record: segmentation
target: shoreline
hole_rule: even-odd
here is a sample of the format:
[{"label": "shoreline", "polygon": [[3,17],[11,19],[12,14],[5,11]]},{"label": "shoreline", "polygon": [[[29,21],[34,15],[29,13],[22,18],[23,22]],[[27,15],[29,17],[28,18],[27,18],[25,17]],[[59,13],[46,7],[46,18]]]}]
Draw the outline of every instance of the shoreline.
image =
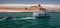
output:
[{"label": "shoreline", "polygon": [[[15,13],[15,12],[8,12],[11,13]],[[54,12],[50,12],[48,13],[52,13]],[[16,12],[16,14],[17,13],[19,12]],[[24,13],[23,11],[22,13]],[[29,11],[28,13],[30,13]],[[57,13],[59,13],[58,11]],[[1,12],[0,11],[0,13],[1,13]],[[3,12],[2,11],[2,13],[3,13]]]}]

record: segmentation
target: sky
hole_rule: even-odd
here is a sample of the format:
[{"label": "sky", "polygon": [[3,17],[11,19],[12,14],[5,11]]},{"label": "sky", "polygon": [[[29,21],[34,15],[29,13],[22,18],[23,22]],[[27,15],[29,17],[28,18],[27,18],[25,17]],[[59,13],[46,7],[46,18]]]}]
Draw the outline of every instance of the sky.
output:
[{"label": "sky", "polygon": [[[49,8],[53,8],[54,7],[54,8],[60,8],[60,0],[0,0],[0,7],[16,7],[21,5],[22,6],[27,4],[27,6],[30,6],[31,4],[41,4],[43,7],[49,7]],[[23,4],[23,5],[20,4]],[[28,4],[30,4],[28,5]]]},{"label": "sky", "polygon": [[60,0],[0,0],[0,4],[55,4],[60,5]]}]

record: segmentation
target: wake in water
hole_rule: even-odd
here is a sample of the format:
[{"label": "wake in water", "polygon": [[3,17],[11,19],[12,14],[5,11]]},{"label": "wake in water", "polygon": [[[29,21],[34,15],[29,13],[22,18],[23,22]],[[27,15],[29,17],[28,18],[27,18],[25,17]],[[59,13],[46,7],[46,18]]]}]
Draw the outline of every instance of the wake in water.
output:
[{"label": "wake in water", "polygon": [[[20,20],[31,19],[37,19],[33,17],[26,17],[24,18],[14,18],[10,20]],[[5,19],[0,19],[0,21],[3,21]]]},{"label": "wake in water", "polygon": [[26,17],[24,18],[18,18],[15,20],[19,20],[30,19],[37,19],[33,17]]}]

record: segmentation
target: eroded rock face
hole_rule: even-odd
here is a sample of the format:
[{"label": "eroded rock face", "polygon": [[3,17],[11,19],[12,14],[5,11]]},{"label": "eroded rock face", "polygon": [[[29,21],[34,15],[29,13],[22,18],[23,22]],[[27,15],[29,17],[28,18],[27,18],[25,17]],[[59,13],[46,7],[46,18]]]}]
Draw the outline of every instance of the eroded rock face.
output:
[{"label": "eroded rock face", "polygon": [[43,12],[47,12],[47,10],[45,8],[41,7],[42,6],[38,4],[38,7],[39,11]]},{"label": "eroded rock face", "polygon": [[35,13],[36,11],[35,12],[36,9],[38,13],[39,12],[41,11],[42,12],[46,12],[48,11],[39,4],[37,5],[39,6],[31,6],[32,10],[34,10],[34,11]]},{"label": "eroded rock face", "polygon": [[39,3],[38,6],[32,6],[25,8],[10,8],[4,7],[0,7],[0,12],[40,12],[38,11],[47,12],[60,12],[60,9],[55,10],[57,9],[51,9],[45,10],[47,9],[43,8]]},{"label": "eroded rock face", "polygon": [[34,12],[45,11],[45,9],[40,6],[42,5],[38,4],[38,6],[32,6],[28,8],[0,8],[0,12]]}]

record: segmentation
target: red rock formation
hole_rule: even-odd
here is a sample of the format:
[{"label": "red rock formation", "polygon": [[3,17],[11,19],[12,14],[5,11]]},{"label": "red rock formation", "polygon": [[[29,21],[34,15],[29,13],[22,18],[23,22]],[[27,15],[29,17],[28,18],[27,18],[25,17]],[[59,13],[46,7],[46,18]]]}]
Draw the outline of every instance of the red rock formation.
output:
[{"label": "red rock formation", "polygon": [[[42,7],[40,7],[42,6],[38,4],[38,6],[32,6],[28,8],[0,8],[0,12],[37,12],[42,11],[46,12],[46,10],[46,9]],[[50,12],[60,12],[60,9],[53,9],[49,10],[49,8],[47,11]]]}]

